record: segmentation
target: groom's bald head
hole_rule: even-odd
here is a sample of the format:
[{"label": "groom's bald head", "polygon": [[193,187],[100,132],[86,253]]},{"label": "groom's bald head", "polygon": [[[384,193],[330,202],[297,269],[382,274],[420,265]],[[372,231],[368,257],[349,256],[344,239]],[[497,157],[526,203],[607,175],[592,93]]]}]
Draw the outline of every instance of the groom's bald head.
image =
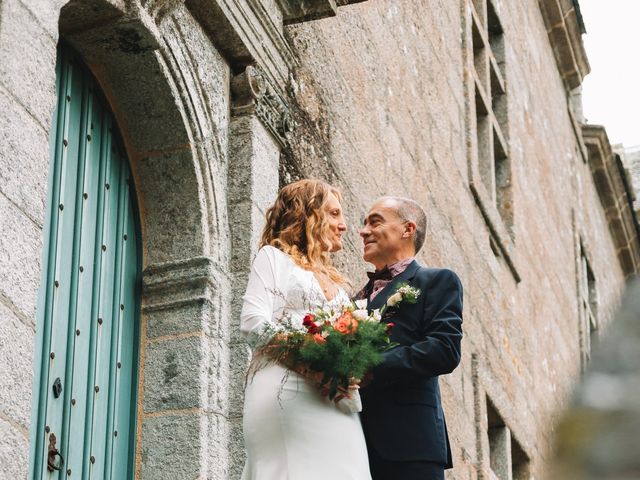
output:
[{"label": "groom's bald head", "polygon": [[421,249],[424,243],[426,235],[427,221],[426,214],[424,210],[418,203],[411,199],[405,197],[395,196],[383,196],[374,203],[383,202],[393,209],[403,221],[409,221],[415,223],[416,227],[416,231],[413,240],[416,254]]}]

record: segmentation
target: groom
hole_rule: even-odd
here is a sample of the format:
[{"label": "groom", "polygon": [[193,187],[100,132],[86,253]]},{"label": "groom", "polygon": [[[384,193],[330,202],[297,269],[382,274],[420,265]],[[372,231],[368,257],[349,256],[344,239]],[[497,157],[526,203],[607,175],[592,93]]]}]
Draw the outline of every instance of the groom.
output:
[{"label": "groom", "polygon": [[383,354],[383,363],[373,369],[373,380],[361,389],[363,408],[361,418],[368,449],[372,480],[444,480],[444,470],[453,466],[437,376],[452,372],[460,362],[462,331],[462,286],[456,274],[450,270],[422,267],[414,258],[424,242],[426,227],[425,211],[413,200],[400,197],[381,197],[371,208],[359,233],[364,243],[363,259],[374,265],[377,271],[369,274],[369,281],[359,294],[359,298],[368,298],[368,310],[381,308],[400,285],[407,284],[421,291],[416,304],[402,302],[386,310],[382,321],[395,324],[390,331],[390,339],[400,345]]}]

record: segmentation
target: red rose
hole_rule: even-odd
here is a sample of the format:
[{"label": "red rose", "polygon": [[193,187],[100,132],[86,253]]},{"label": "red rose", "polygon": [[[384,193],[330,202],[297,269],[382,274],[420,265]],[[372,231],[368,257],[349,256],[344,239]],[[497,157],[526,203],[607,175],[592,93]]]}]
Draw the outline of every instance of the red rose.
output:
[{"label": "red rose", "polygon": [[391,329],[395,326],[395,323],[394,322],[390,322],[388,323],[387,324],[387,331]]},{"label": "red rose", "polygon": [[303,326],[307,327],[307,332],[311,334],[314,334],[320,332],[320,328],[314,321],[315,316],[312,314],[307,314],[303,319]]}]

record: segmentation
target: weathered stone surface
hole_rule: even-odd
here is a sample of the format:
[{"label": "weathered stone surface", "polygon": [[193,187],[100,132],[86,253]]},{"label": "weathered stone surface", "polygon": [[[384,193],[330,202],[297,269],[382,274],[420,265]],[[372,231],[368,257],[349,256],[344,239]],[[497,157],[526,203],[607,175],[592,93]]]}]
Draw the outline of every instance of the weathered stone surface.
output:
[{"label": "weathered stone surface", "polygon": [[48,34],[33,16],[30,10],[27,10],[19,0],[3,0],[0,13],[2,20],[0,24],[0,56],[3,60],[0,64],[0,83],[15,96],[16,100],[28,110],[43,128],[49,128],[55,102],[55,70],[56,48],[55,40]]},{"label": "weathered stone surface", "polygon": [[338,7],[354,3],[358,3],[365,0],[279,0],[278,3],[282,11],[283,20],[285,24],[290,24],[310,21],[335,16],[338,10]]},{"label": "weathered stone surface", "polygon": [[606,213],[610,230],[618,252],[619,260],[627,277],[634,276],[640,265],[638,235],[637,219],[632,212],[633,187],[626,174],[618,154],[613,152],[604,127],[595,125],[583,125],[582,132],[588,154],[589,164],[603,208]]},{"label": "weathered stone surface", "polygon": [[186,85],[189,91],[199,92],[194,108],[197,121],[202,138],[214,138],[219,142],[217,154],[224,157],[219,159],[210,158],[209,161],[222,161],[228,150],[227,126],[229,121],[229,79],[230,75],[229,66],[221,55],[212,45],[201,25],[191,15],[183,5],[172,15],[171,20],[166,22],[164,26],[172,51],[178,51],[182,53],[181,72],[186,81],[190,82]]},{"label": "weathered stone surface", "polygon": [[9,479],[13,479],[26,478],[27,476],[29,453],[29,444],[26,432],[20,430],[0,416],[0,461],[3,465],[2,469],[4,478]]},{"label": "weathered stone surface", "polygon": [[199,256],[193,258],[158,264],[148,266],[144,271],[143,288],[145,292],[143,311],[147,320],[147,337],[151,338],[169,335],[201,332],[215,338],[227,338],[229,334],[228,300],[229,280],[218,264],[208,257]]},{"label": "weathered stone surface", "polygon": [[227,442],[228,444],[228,433],[227,420],[219,415],[206,413],[196,414],[176,414],[145,418],[143,422],[143,436],[146,446],[142,446],[141,469],[141,478],[152,480],[163,478],[181,480],[199,478],[216,479],[237,478],[229,476]]},{"label": "weathered stone surface", "polygon": [[202,450],[202,464],[203,468],[206,472],[206,478],[240,478],[232,475],[230,469],[236,464],[237,459],[231,456],[231,452],[229,448],[229,418],[215,414],[207,414],[202,416],[202,428],[203,436],[206,440]]},{"label": "weathered stone surface", "polygon": [[173,258],[184,259],[202,255],[202,246],[205,227],[202,221],[203,214],[200,204],[191,200],[199,198],[199,182],[194,169],[191,148],[183,151],[145,158],[140,163],[140,176],[146,180],[140,187],[145,213],[143,220],[147,237],[147,261],[152,264],[167,261]]},{"label": "weathered stone surface", "polygon": [[244,387],[246,382],[250,380],[247,375],[250,357],[249,347],[244,343],[237,343],[230,346],[230,356],[231,360],[230,367],[230,384],[228,385],[229,409],[229,415],[232,417],[240,417],[242,413],[244,397]]},{"label": "weathered stone surface", "polygon": [[21,105],[17,104],[7,91],[0,86],[0,109],[3,113],[0,119],[0,157],[7,160],[0,162],[0,191],[36,223],[40,225],[44,225],[49,155],[47,133]]},{"label": "weathered stone surface", "polygon": [[59,2],[64,4],[60,17],[60,31],[64,33],[69,31],[81,29],[86,25],[88,19],[92,19],[96,25],[107,23],[115,18],[121,17],[125,13],[126,9],[125,0],[73,0],[65,2]]},{"label": "weathered stone surface", "polygon": [[31,412],[33,363],[33,347],[35,335],[32,326],[26,326],[0,299],[0,391],[11,392],[11,395],[0,395],[0,417],[9,418],[25,430],[29,429]]},{"label": "weathered stone surface", "polygon": [[229,468],[229,478],[237,479],[241,478],[241,476],[245,460],[246,454],[244,446],[242,418],[235,417],[229,423],[229,458],[232,459]]},{"label": "weathered stone surface", "polygon": [[205,365],[202,345],[203,339],[200,335],[185,338],[169,339],[148,344],[145,350],[144,367],[145,376],[144,397],[144,412],[151,412],[178,409],[185,409],[201,407],[201,384],[203,376],[210,366]]},{"label": "weathered stone surface", "polygon": [[257,250],[264,223],[264,215],[275,197],[278,186],[278,174],[279,146],[260,120],[254,115],[245,115],[233,118],[231,125],[233,139],[230,152],[229,183],[230,226],[233,243],[231,266],[232,271],[242,271],[246,272]]},{"label": "weathered stone surface", "polygon": [[0,276],[2,280],[0,284],[0,295],[5,296],[27,319],[35,319],[37,296],[40,280],[40,268],[42,241],[41,237],[42,233],[41,228],[36,225],[28,218],[12,203],[4,196],[0,194],[0,229],[3,233],[0,237]]},{"label": "weathered stone surface", "polygon": [[204,439],[201,430],[201,415],[195,414],[174,415],[145,418],[143,422],[142,439],[141,471],[140,478],[146,480],[155,480],[163,478],[179,480],[192,480],[199,477],[202,471],[201,454]]},{"label": "weathered stone surface", "polygon": [[[584,162],[573,122],[567,110],[567,95],[538,1],[496,2],[505,35],[505,77],[508,87],[509,151],[513,179],[514,247],[521,281],[518,286],[503,256],[493,254],[489,239],[492,234],[469,188],[468,171],[472,156],[474,90],[470,82],[473,57],[470,43],[469,2],[433,1],[428,8],[418,3],[367,2],[343,9],[335,19],[286,27],[300,61],[292,83],[294,115],[298,126],[283,157],[282,180],[311,176],[325,178],[342,189],[350,229],[345,238],[345,250],[337,256],[337,265],[351,278],[356,288],[364,283],[365,263],[358,260],[361,250],[357,229],[367,208],[379,194],[410,195],[426,208],[428,219],[427,241],[418,259],[428,266],[453,268],[461,277],[465,290],[465,336],[460,374],[441,381],[456,465],[447,478],[469,480],[489,473],[488,441],[482,440],[481,411],[474,410],[473,396],[459,392],[471,388],[495,399],[501,416],[523,447],[535,477],[543,471],[554,420],[579,372],[579,337],[585,334],[580,319],[577,277],[580,266],[580,243],[585,247],[596,280],[598,329],[605,329],[625,280],[588,165]],[[476,383],[472,380],[470,354],[478,355],[480,374]]]},{"label": "weathered stone surface", "polygon": [[203,383],[206,389],[206,397],[203,401],[203,407],[209,412],[222,415],[226,418],[229,410],[229,392],[232,391],[230,384],[232,380],[229,370],[232,365],[230,358],[229,346],[225,340],[217,338],[206,338],[204,345],[204,353],[201,363],[203,369],[206,376]]},{"label": "weathered stone surface", "polygon": [[[147,320],[147,337],[150,339],[167,335],[173,335],[198,332],[207,324],[204,320],[205,316],[209,311],[210,307],[207,301],[198,299],[186,304],[180,303],[145,308],[145,312]],[[204,329],[204,333],[210,333],[210,332]]]}]

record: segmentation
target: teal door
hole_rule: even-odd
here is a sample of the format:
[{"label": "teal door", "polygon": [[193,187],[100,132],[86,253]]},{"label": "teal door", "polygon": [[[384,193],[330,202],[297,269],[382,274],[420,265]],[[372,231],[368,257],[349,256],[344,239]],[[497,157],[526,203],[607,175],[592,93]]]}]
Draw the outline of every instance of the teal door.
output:
[{"label": "teal door", "polygon": [[125,479],[133,477],[136,391],[138,366],[140,258],[137,213],[131,173],[114,118],[95,81],[78,56],[62,46],[58,51],[57,80],[58,101],[50,141],[51,158],[48,199],[48,216],[44,230],[42,280],[37,316],[37,338],[34,386],[31,461],[31,479]]}]

